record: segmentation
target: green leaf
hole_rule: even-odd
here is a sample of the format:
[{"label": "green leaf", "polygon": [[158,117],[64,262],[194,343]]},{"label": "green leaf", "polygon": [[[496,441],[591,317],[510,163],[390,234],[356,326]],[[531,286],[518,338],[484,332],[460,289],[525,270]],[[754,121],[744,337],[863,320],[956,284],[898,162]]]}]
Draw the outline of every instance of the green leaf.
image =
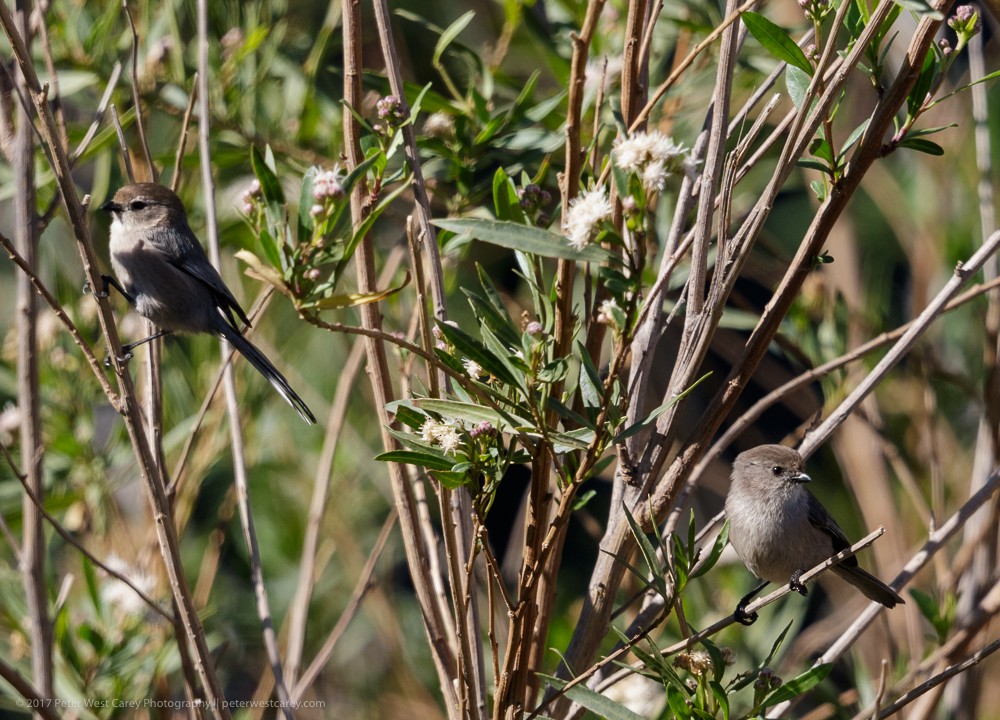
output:
[{"label": "green leaf", "polygon": [[430,453],[404,450],[397,450],[385,452],[375,457],[375,460],[387,462],[394,462],[424,467],[430,470],[446,471],[450,471],[454,465],[453,461],[441,456],[434,455]]},{"label": "green leaf", "polygon": [[652,579],[651,584],[661,597],[668,601],[666,579],[664,573],[657,558],[656,549],[643,531],[626,505],[621,505],[628,523],[649,570]]},{"label": "green leaf", "polygon": [[785,82],[791,101],[796,108],[801,109],[805,100],[806,94],[811,81],[811,78],[809,74],[794,66],[787,66],[785,73]]},{"label": "green leaf", "polygon": [[938,133],[948,129],[958,127],[958,123],[951,123],[947,125],[920,129],[915,129],[908,132],[905,139],[909,139],[926,136]]},{"label": "green leaf", "polygon": [[809,75],[813,75],[813,68],[802,50],[788,35],[785,30],[761,15],[748,11],[743,14],[742,19],[748,30],[762,46],[778,59],[801,70]]},{"label": "green leaf", "polygon": [[509,385],[517,386],[518,383],[505,364],[491,352],[480,342],[464,331],[448,323],[439,323],[438,325],[445,340],[456,348],[461,354],[477,363],[486,371]]},{"label": "green leaf", "polygon": [[907,137],[898,143],[897,147],[910,149],[934,156],[941,156],[945,154],[944,149],[939,145],[927,139]]},{"label": "green leaf", "polygon": [[591,360],[590,356],[582,342],[577,341],[578,351],[581,360],[579,378],[579,386],[584,407],[589,408],[598,408],[601,402],[603,389],[603,385],[598,371]]},{"label": "green leaf", "polygon": [[475,15],[475,11],[468,11],[457,19],[442,32],[435,47],[434,53],[432,59],[432,64],[435,66],[439,65],[442,55],[447,48],[457,37],[473,19]]},{"label": "green leaf", "polygon": [[711,551],[705,560],[690,577],[693,579],[701,576],[714,567],[725,548],[728,541],[730,527],[727,519],[721,531],[717,537]]},{"label": "green leaf", "polygon": [[409,400],[397,400],[386,404],[386,410],[394,415],[396,420],[414,429],[420,429],[426,420],[427,416],[413,408]]},{"label": "green leaf", "polygon": [[[586,427],[582,428],[578,428],[568,432],[562,432],[550,431],[547,433],[548,437],[552,442],[554,453],[559,454],[579,450],[585,450],[589,447],[593,440],[595,435],[592,429]],[[541,437],[538,433],[530,432],[529,435]]]},{"label": "green leaf", "polygon": [[765,699],[763,706],[772,706],[795,698],[807,692],[824,680],[833,667],[832,663],[824,663],[808,670],[780,686]]},{"label": "green leaf", "polygon": [[810,153],[822,160],[826,160],[828,164],[832,164],[834,159],[832,147],[828,141],[824,138],[816,137],[811,142],[809,146]]},{"label": "green leaf", "polygon": [[[607,720],[644,720],[643,716],[637,714],[624,706],[617,703],[604,695],[597,693],[582,683],[573,686],[565,692],[567,698]],[[557,689],[561,689],[568,685],[567,681],[550,676],[538,674],[546,683]]]},{"label": "green leaf", "polygon": [[523,225],[517,223],[477,218],[437,219],[433,224],[456,233],[466,233],[481,241],[539,256],[589,262],[604,262],[610,258],[609,253],[598,245],[591,245],[578,250],[569,245],[568,240],[562,236],[547,230]]},{"label": "green leaf", "polygon": [[903,9],[911,11],[919,16],[934,20],[939,20],[943,19],[943,15],[923,0],[892,0]]},{"label": "green leaf", "polygon": [[799,167],[817,170],[827,175],[831,175],[832,173],[829,166],[821,162],[807,158],[799,158],[796,163]]},{"label": "green leaf", "polygon": [[499,167],[493,176],[493,194],[495,214],[501,221],[511,221],[521,225],[526,224],[527,219],[521,206],[514,185],[503,168]]},{"label": "green leaf", "polygon": [[709,680],[709,687],[717,703],[722,711],[722,716],[723,720],[729,720],[730,716],[730,709],[729,700],[725,690],[719,682],[715,680]]},{"label": "green leaf", "polygon": [[938,73],[938,60],[933,50],[928,49],[918,77],[907,97],[908,112],[911,117],[916,116],[923,105]]},{"label": "green leaf", "polygon": [[687,694],[673,684],[667,685],[667,702],[675,720],[685,720],[692,717],[692,710],[687,701]]},{"label": "green leaf", "polygon": [[280,207],[284,205],[285,199],[282,187],[275,173],[269,166],[257,146],[253,145],[251,149],[251,165],[255,175],[260,183],[263,196],[269,205],[275,204]]},{"label": "green leaf", "polygon": [[472,424],[478,424],[485,421],[490,423],[499,430],[506,432],[530,425],[529,421],[507,413],[501,414],[491,408],[480,405],[452,400],[431,398],[421,398],[412,400],[413,405],[422,410],[434,413],[446,418],[462,420]]},{"label": "green leaf", "polygon": [[662,404],[649,413],[644,419],[623,430],[617,434],[613,440],[613,443],[618,443],[627,438],[633,435],[656,420],[661,414],[683,399],[691,392],[702,382],[710,376],[711,371],[698,379],[691,385],[681,393]]}]

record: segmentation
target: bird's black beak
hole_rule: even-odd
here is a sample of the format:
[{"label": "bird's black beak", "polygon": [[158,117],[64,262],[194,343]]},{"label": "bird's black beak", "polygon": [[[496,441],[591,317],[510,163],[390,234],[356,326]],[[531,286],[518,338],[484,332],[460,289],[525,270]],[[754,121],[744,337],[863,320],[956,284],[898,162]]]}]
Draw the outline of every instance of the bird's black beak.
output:
[{"label": "bird's black beak", "polygon": [[119,212],[123,209],[122,205],[112,200],[109,200],[100,206],[99,209],[105,212]]},{"label": "bird's black beak", "polygon": [[811,477],[804,473],[801,472],[796,475],[791,477],[790,481],[797,484],[801,484],[811,482]]}]

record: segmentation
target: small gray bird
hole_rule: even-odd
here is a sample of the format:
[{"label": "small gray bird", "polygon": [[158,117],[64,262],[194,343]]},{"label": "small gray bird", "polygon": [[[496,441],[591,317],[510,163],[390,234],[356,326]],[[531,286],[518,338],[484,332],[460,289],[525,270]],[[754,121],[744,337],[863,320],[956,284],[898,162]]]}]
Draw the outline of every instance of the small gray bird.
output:
[{"label": "small gray bird", "polygon": [[105,292],[108,284],[115,286],[142,316],[154,323],[161,331],[150,337],[124,347],[126,352],[152,339],[171,332],[208,333],[222,336],[246,358],[297,411],[309,423],[316,423],[314,415],[285,379],[260,350],[242,336],[233,313],[249,327],[249,319],[210,261],[188,224],[186,213],[180,198],[166,187],[151,182],[123,186],[101,209],[111,214],[110,249],[111,262],[118,280],[104,275]]},{"label": "small gray bird", "polygon": [[[807,591],[799,580],[801,574],[848,547],[850,543],[839,526],[820,503],[803,485],[812,479],[802,471],[803,461],[801,455],[793,449],[778,445],[763,445],[741,453],[734,462],[730,489],[724,506],[730,523],[729,540],[746,567],[763,582],[740,601],[734,617],[740,622],[749,625],[757,618],[756,613],[748,614],[745,607],[769,582],[780,583],[788,582],[792,588],[804,596]],[[831,569],[860,590],[866,597],[890,608],[904,601],[896,592],[859,566],[856,557],[850,556]]]}]

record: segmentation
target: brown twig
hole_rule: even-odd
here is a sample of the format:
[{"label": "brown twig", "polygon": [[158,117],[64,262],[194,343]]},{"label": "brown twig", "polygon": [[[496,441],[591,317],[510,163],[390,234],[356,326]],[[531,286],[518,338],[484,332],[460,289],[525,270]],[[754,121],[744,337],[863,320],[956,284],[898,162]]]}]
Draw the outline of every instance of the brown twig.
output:
[{"label": "brown twig", "polygon": [[[289,720],[293,720],[294,714],[283,672],[279,648],[273,624],[249,495],[242,428],[240,423],[238,402],[232,366],[227,359],[230,344],[220,337],[225,393],[232,445],[233,471],[241,524],[248,549],[252,582],[265,648],[283,715]],[[210,144],[210,130],[211,120],[208,83],[209,68],[208,59],[208,0],[198,0],[198,21],[199,145],[203,195],[205,206],[205,220],[210,258],[215,268],[220,268],[220,259]]]},{"label": "brown twig", "polygon": [[[98,317],[105,337],[111,349],[110,361],[118,379],[120,394],[115,408],[121,413],[138,462],[139,472],[148,491],[162,556],[185,631],[196,650],[193,659],[212,712],[228,720],[230,714],[224,703],[221,687],[215,674],[203,629],[192,602],[181,565],[178,539],[170,521],[169,505],[164,490],[166,484],[156,465],[142,429],[142,420],[131,379],[121,361],[121,345],[108,303],[100,300]],[[71,173],[71,166],[65,150],[59,143],[55,121],[46,100],[46,93],[39,81],[29,52],[16,28],[6,4],[0,2],[0,21],[25,80],[40,122],[39,126],[77,244],[86,278],[91,287],[101,287],[101,279],[86,216],[78,196]]]},{"label": "brown twig", "polygon": [[44,518],[63,539],[78,550],[93,565],[130,588],[150,609],[173,625],[177,622],[175,617],[164,609],[126,576],[103,562],[92,553],[81,543],[50,513],[45,509],[41,500],[28,484],[27,479],[19,470],[5,445],[0,442],[0,450],[15,476],[21,483],[27,497],[33,504]]},{"label": "brown twig", "polygon": [[[22,502],[22,539],[20,568],[27,609],[33,678],[35,685],[44,697],[54,697],[53,632],[46,579],[46,545],[41,511],[29,496],[40,497],[44,492],[44,462],[46,449],[41,424],[38,330],[38,305],[30,276],[18,272],[15,291],[15,322],[17,341],[16,382],[20,424],[19,435],[26,494]],[[39,232],[35,186],[33,108],[18,106],[14,139],[14,174],[16,178],[14,197],[15,245],[29,268],[36,269]],[[17,1],[17,19],[24,42],[30,46],[33,41],[30,17],[32,2]],[[22,70],[16,84],[22,98],[28,90],[28,81]],[[66,127],[57,122],[57,142],[63,142]],[[51,60],[47,42],[44,46],[46,59]]]},{"label": "brown twig", "polygon": [[181,135],[178,143],[175,157],[173,173],[171,179],[170,188],[174,193],[178,192],[182,176],[182,165],[190,123],[197,97],[197,89],[199,85],[199,76],[196,71],[192,79],[192,88],[189,97],[188,104],[184,113],[181,125]]},{"label": "brown twig", "polygon": [[122,10],[126,16],[132,36],[131,53],[131,69],[130,67],[132,99],[135,110],[137,130],[149,181],[155,183],[158,179],[158,172],[152,160],[148,143],[145,133],[139,89],[138,74],[138,55],[139,41],[138,32],[128,7],[128,0],[121,0]]},{"label": "brown twig", "polygon": [[[439,613],[429,576],[429,554],[432,550],[425,543],[420,528],[416,500],[404,467],[397,463],[388,463],[388,470],[407,559],[445,704],[449,717],[456,718],[457,696],[452,680],[457,677],[456,650],[445,642],[447,622]],[[361,29],[359,0],[342,0],[344,76],[344,150],[349,168],[357,167],[364,159],[360,147],[360,130],[357,121],[347,108],[361,106]],[[369,372],[383,445],[388,451],[399,446],[388,430],[392,422],[384,406],[394,397],[384,345],[373,336],[365,340]],[[371,238],[366,236],[358,246],[355,257],[359,293],[375,289],[374,253]],[[362,179],[352,190],[350,199],[352,226],[357,231],[367,214],[364,202],[368,184]],[[360,308],[363,328],[370,331],[381,331],[381,318],[377,304],[367,304]]]},{"label": "brown twig", "polygon": [[364,598],[373,585],[372,578],[374,571],[392,531],[396,524],[397,516],[393,510],[386,518],[367,561],[344,610],[319,651],[304,672],[300,680],[294,684],[291,694],[292,701],[297,703],[315,680],[319,673],[329,660],[338,641],[351,621],[356,615]]}]

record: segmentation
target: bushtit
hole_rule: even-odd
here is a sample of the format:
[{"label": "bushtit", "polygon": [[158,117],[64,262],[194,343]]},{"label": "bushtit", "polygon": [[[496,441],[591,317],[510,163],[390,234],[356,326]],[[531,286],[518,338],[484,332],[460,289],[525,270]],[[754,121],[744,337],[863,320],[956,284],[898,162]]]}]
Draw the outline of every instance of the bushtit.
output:
[{"label": "bushtit", "polygon": [[[746,567],[763,582],[739,602],[735,616],[740,623],[751,624],[758,615],[746,613],[746,606],[768,582],[780,583],[789,582],[791,588],[803,595],[808,591],[798,579],[802,573],[851,545],[844,533],[822,505],[803,485],[812,479],[802,471],[803,459],[796,450],[779,445],[763,445],[741,453],[735,460],[725,508],[730,524],[729,540]],[[860,590],[866,597],[890,608],[904,601],[896,592],[859,566],[856,558],[851,556],[832,567],[833,571]]]},{"label": "bushtit", "polygon": [[[111,262],[118,281],[106,276],[104,282],[113,284],[142,316],[154,323],[160,330],[154,337],[173,332],[210,333],[222,336],[245,357],[298,412],[308,423],[316,423],[315,418],[305,403],[261,351],[242,336],[233,313],[249,327],[249,319],[210,261],[188,224],[185,210],[178,196],[166,187],[151,182],[123,186],[101,209],[111,213],[110,248]],[[152,338],[124,347],[128,350]]]}]

